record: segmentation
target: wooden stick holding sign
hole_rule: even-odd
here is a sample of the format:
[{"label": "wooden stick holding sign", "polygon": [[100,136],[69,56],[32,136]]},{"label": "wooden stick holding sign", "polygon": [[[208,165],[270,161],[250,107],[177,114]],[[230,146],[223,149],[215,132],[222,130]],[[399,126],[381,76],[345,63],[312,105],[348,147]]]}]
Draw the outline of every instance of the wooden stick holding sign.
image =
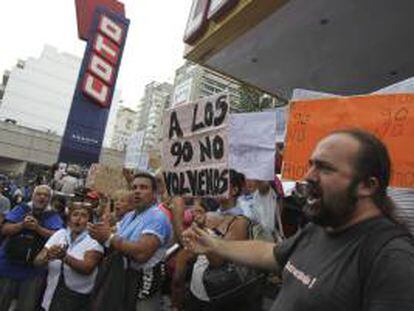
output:
[{"label": "wooden stick holding sign", "polygon": [[162,150],[164,179],[168,192],[171,196],[175,195],[186,196],[207,196],[218,197],[227,196],[229,188],[228,157],[228,143],[229,103],[227,94],[220,94],[191,103],[174,107],[165,112],[163,126],[163,143]]}]

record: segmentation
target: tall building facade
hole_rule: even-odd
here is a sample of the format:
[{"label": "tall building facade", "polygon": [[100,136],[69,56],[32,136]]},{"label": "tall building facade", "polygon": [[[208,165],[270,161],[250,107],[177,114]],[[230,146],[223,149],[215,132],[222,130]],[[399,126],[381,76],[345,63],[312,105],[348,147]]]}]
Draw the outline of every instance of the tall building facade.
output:
[{"label": "tall building facade", "polygon": [[133,133],[137,131],[138,120],[137,117],[137,111],[126,107],[120,106],[117,112],[113,134],[111,140],[111,148],[118,149],[116,150],[124,151],[128,142],[128,140]]},{"label": "tall building facade", "polygon": [[280,99],[272,95],[259,90],[253,86],[244,84],[232,78],[200,65],[187,61],[184,65],[177,69],[175,75],[173,96],[172,101],[172,105],[177,105],[188,102],[192,102],[204,97],[208,97],[221,92],[228,92],[232,112],[243,112],[262,111],[269,108],[273,108],[285,104]]},{"label": "tall building facade", "polygon": [[[10,122],[38,130],[55,134],[59,136],[63,135],[71,105],[73,95],[76,85],[81,63],[81,58],[67,53],[59,52],[56,48],[46,45],[43,50],[40,58],[30,58],[24,61],[20,59],[15,67],[10,71],[6,71],[3,76],[2,86],[0,88],[0,120]],[[112,104],[103,145],[108,148],[112,134],[115,118],[119,100],[119,92],[115,92]]]},{"label": "tall building facade", "polygon": [[230,99],[233,107],[238,101],[240,96],[239,92],[240,84],[235,80],[191,62],[187,61],[185,64],[176,70],[174,82],[174,87],[172,105],[177,105],[188,102],[192,102],[198,99],[216,94],[224,91],[228,91],[230,95]]},{"label": "tall building facade", "polygon": [[138,124],[137,126],[138,130],[144,130],[143,151],[159,153],[160,151],[160,144],[162,132],[162,118],[164,110],[170,106],[173,89],[173,85],[166,82],[162,83],[156,82],[152,82],[145,86],[145,93],[138,106],[137,120]]}]

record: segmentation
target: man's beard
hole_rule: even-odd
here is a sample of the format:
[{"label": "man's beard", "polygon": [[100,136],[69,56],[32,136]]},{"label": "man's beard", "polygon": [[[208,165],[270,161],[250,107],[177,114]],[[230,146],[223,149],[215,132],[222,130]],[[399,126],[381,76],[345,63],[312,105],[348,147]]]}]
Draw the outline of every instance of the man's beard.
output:
[{"label": "man's beard", "polygon": [[47,203],[41,202],[43,203],[39,203],[32,201],[32,213],[36,215],[38,215],[42,214],[45,209],[46,211],[47,205]]},{"label": "man's beard", "polygon": [[346,190],[340,193],[333,194],[332,197],[325,198],[327,197],[322,193],[320,205],[318,208],[318,212],[311,213],[309,208],[304,208],[305,214],[310,221],[319,226],[337,228],[342,226],[349,222],[356,208],[357,199],[356,192],[357,185],[359,184],[359,179],[354,178]]}]

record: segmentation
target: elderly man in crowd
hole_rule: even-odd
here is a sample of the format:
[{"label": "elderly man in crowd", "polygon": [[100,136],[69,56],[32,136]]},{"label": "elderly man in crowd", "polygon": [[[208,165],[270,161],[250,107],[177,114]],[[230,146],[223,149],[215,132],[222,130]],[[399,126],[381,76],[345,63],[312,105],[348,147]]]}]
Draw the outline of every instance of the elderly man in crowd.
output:
[{"label": "elderly man in crowd", "polygon": [[17,310],[22,311],[26,311],[37,310],[41,294],[43,280],[46,270],[43,268],[36,268],[32,266],[32,262],[36,255],[42,248],[48,238],[56,231],[63,227],[63,223],[59,215],[54,211],[47,209],[51,196],[51,189],[45,185],[41,185],[35,188],[32,198],[32,201],[27,204],[24,203],[13,208],[5,217],[5,223],[2,229],[2,234],[5,238],[0,248],[0,310],[8,310],[14,297],[17,297]]}]

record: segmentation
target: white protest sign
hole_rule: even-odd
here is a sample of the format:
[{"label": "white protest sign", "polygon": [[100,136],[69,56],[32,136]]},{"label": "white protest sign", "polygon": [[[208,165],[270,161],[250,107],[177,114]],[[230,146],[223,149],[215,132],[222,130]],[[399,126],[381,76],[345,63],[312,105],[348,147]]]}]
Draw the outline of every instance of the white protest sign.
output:
[{"label": "white protest sign", "polygon": [[148,170],[149,162],[149,157],[148,153],[144,152],[140,153],[139,152],[138,158],[138,162],[136,168],[141,171],[145,171]]},{"label": "white protest sign", "polygon": [[[376,91],[370,94],[391,94],[410,93],[414,93],[414,76],[404,80],[380,89]],[[335,94],[329,93],[319,92],[310,90],[302,89],[294,89],[293,94],[291,100],[293,101],[311,99],[319,99],[328,98],[341,97],[343,96]]]},{"label": "white protest sign", "polygon": [[276,113],[271,111],[269,112],[248,113],[232,114],[230,120],[230,136],[229,140],[230,156],[230,168],[234,169],[239,172],[244,174],[246,178],[260,180],[274,180],[275,153],[276,133]]},{"label": "white protest sign", "polygon": [[272,112],[275,114],[276,130],[276,142],[284,142],[286,134],[287,123],[289,111],[289,107],[287,106],[283,106],[281,107],[271,108],[263,110],[263,112]]},{"label": "white protest sign", "polygon": [[141,149],[144,137],[144,131],[138,131],[130,136],[127,144],[125,158],[124,167],[134,169],[139,167],[140,160],[141,156]]},{"label": "white protest sign", "polygon": [[413,93],[414,91],[414,78],[412,77],[407,79],[391,85],[372,93],[373,94],[389,94],[408,93]]},{"label": "white protest sign", "polygon": [[293,95],[292,93],[291,101],[304,100],[321,99],[325,98],[342,97],[339,95],[334,94],[330,93],[322,92],[297,88],[293,90]]},{"label": "white protest sign", "polygon": [[166,111],[164,115],[163,130],[162,158],[165,184],[170,195],[195,196],[212,196],[216,197],[228,195],[229,182],[228,163],[228,135],[229,103],[227,94],[220,94],[212,97],[205,98],[193,103],[176,106]]}]

